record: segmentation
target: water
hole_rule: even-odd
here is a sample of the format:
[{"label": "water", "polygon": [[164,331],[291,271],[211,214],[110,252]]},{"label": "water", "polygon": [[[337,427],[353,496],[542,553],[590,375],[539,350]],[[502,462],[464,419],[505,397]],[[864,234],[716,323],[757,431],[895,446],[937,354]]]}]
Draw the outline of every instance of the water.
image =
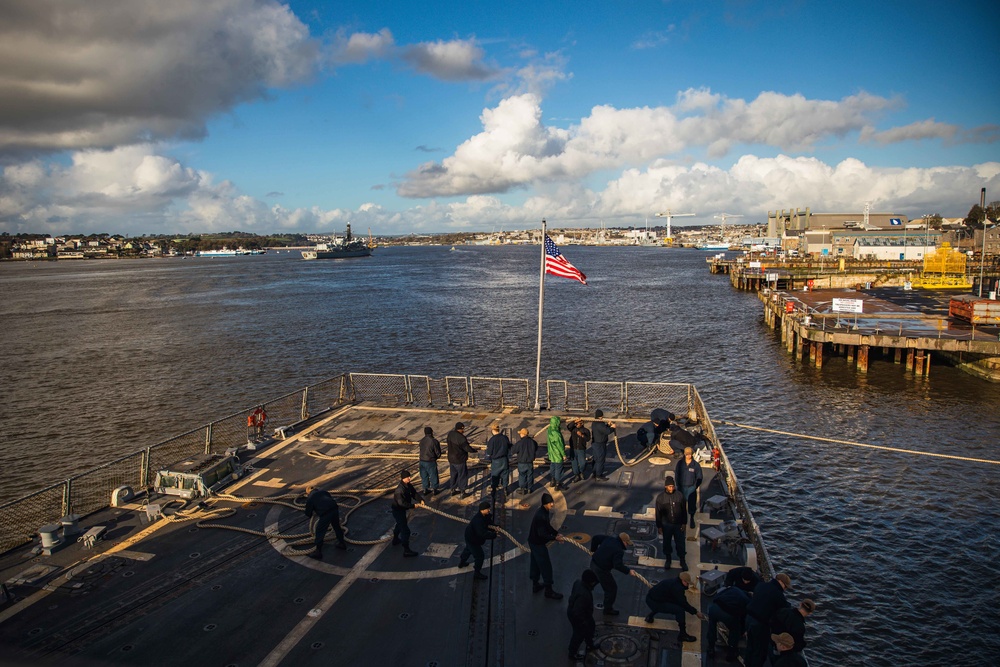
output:
[{"label": "water", "polygon": [[[0,502],[215,419],[344,371],[534,377],[538,283],[537,247],[381,248],[371,259],[303,262],[296,253],[240,258],[0,264],[0,388],[0,467],[4,472]],[[793,600],[813,596],[820,608],[807,622],[811,665],[979,665],[1000,654],[1000,597],[996,583],[1000,485],[1000,467],[811,441],[723,426],[717,429],[743,482],[776,566],[794,577]],[[892,363],[873,361],[868,376],[856,374],[841,358],[828,359],[821,371],[792,359],[764,323],[755,295],[733,291],[725,277],[709,275],[703,253],[680,249],[566,247],[570,260],[590,276],[590,286],[551,277],[547,279],[542,376],[563,379],[678,381],[696,383],[713,418],[868,443],[1000,460],[1000,388],[936,364],[929,379],[916,379]]]}]

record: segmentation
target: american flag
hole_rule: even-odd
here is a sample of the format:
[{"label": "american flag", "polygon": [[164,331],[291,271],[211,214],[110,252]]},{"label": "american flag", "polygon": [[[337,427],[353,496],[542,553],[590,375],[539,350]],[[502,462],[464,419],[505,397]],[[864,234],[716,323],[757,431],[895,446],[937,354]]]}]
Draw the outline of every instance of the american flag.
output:
[{"label": "american flag", "polygon": [[577,280],[586,285],[586,276],[569,262],[565,258],[550,237],[546,234],[544,242],[545,252],[545,273],[561,277]]}]

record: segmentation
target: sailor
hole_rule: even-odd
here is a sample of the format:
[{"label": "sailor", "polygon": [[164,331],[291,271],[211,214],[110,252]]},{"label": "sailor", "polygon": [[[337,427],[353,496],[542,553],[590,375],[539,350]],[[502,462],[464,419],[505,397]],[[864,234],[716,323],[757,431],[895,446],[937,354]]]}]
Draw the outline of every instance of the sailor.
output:
[{"label": "sailor", "polygon": [[590,568],[596,574],[604,592],[604,605],[603,614],[613,616],[619,615],[620,611],[614,608],[618,587],[611,570],[617,570],[627,575],[632,575],[634,571],[624,565],[623,560],[626,548],[632,545],[632,541],[628,533],[622,532],[618,536],[598,535],[591,540],[591,549],[593,553]]},{"label": "sailor", "polygon": [[265,426],[268,418],[266,411],[263,405],[260,405],[255,412],[256,416],[255,420],[256,426],[256,434],[258,439],[263,439]]},{"label": "sailor", "polygon": [[424,436],[419,442],[419,466],[423,495],[436,494],[440,492],[437,462],[442,453],[440,442],[434,437],[432,427],[426,426],[424,430]]},{"label": "sailor", "polygon": [[551,524],[551,512],[555,502],[549,493],[543,493],[541,499],[541,505],[532,519],[527,540],[530,551],[530,563],[529,576],[533,583],[533,594],[545,589],[545,597],[556,600],[562,599],[563,595],[553,590],[553,570],[547,544],[553,540],[561,542],[565,540]]},{"label": "sailor", "polygon": [[656,423],[652,420],[642,424],[636,432],[636,438],[639,444],[644,450],[653,447],[656,443],[656,439],[658,435]]},{"label": "sailor", "polygon": [[447,457],[450,465],[451,491],[452,496],[462,493],[467,496],[472,494],[466,490],[468,479],[468,468],[467,464],[470,453],[474,453],[476,449],[472,447],[464,434],[465,427],[462,422],[457,422],[454,429],[448,433],[446,438],[447,448]]},{"label": "sailor", "polygon": [[738,587],[748,594],[752,594],[760,580],[759,575],[750,567],[743,566],[732,569],[728,572],[724,580],[724,587],[734,586]]},{"label": "sailor", "polygon": [[720,622],[728,628],[728,646],[726,658],[728,662],[735,662],[738,656],[738,644],[744,630],[747,606],[750,601],[750,596],[739,587],[732,586],[724,589],[715,595],[708,609],[708,617],[707,654],[710,658],[714,657],[718,631],[717,627]]},{"label": "sailor", "polygon": [[602,481],[608,481],[605,472],[607,449],[610,437],[615,431],[616,425],[612,422],[603,420],[604,412],[599,409],[595,411],[595,419],[591,426],[593,455],[594,463],[594,474],[596,479]]},{"label": "sailor", "polygon": [[686,614],[693,614],[704,621],[707,617],[688,603],[684,592],[692,585],[692,579],[689,572],[681,572],[678,577],[661,581],[652,587],[647,594],[646,603],[651,611],[645,618],[645,623],[654,623],[656,613],[672,614],[679,627],[678,645],[688,642],[696,641],[695,637],[686,633]]},{"label": "sailor", "polygon": [[689,518],[689,528],[695,528],[695,520],[694,516],[697,510],[697,493],[703,481],[703,475],[701,464],[693,459],[693,449],[685,446],[684,457],[678,461],[675,467],[675,478],[681,492],[687,503],[687,510]]},{"label": "sailor", "polygon": [[[771,623],[770,631],[775,634],[788,633],[794,640],[793,650],[799,654],[804,650],[806,643],[804,638],[805,632],[805,619],[814,613],[816,606],[813,600],[808,598],[801,601],[797,608],[784,608],[777,611]],[[776,656],[772,654],[771,658],[773,663]]]},{"label": "sailor", "polygon": [[561,431],[561,419],[557,416],[551,416],[547,432],[547,451],[550,464],[550,472],[551,482],[556,490],[562,490],[563,464],[566,453],[566,448]]},{"label": "sailor", "polygon": [[583,481],[585,478],[586,454],[586,450],[591,438],[591,431],[585,427],[582,419],[577,419],[571,423],[569,443],[571,459],[571,463],[575,481]]},{"label": "sailor", "polygon": [[459,568],[467,567],[470,556],[474,559],[474,580],[485,580],[489,577],[481,572],[485,557],[483,546],[487,540],[496,538],[496,533],[488,527],[494,524],[490,512],[490,502],[484,501],[479,504],[478,511],[466,526],[465,533],[466,546],[460,557]]},{"label": "sailor", "polygon": [[747,641],[744,664],[748,667],[761,667],[767,658],[769,627],[778,610],[789,607],[784,592],[792,587],[790,577],[784,573],[779,573],[771,580],[759,583],[756,587],[752,598],[747,607]]},{"label": "sailor", "polygon": [[509,438],[500,432],[500,425],[495,423],[491,428],[492,435],[487,443],[486,454],[491,463],[491,492],[495,494],[499,485],[505,492],[509,481],[510,474],[509,457],[511,446]]},{"label": "sailor", "polygon": [[395,524],[393,531],[392,546],[402,544],[404,550],[403,555],[408,558],[417,556],[418,552],[411,550],[409,540],[411,534],[407,520],[407,511],[416,507],[424,507],[424,502],[418,501],[414,502],[417,497],[417,492],[410,482],[411,478],[410,473],[404,470],[400,474],[401,480],[394,493],[391,509]]},{"label": "sailor", "polygon": [[521,428],[518,432],[520,439],[513,445],[512,452],[517,462],[519,491],[525,495],[529,494],[534,484],[534,467],[533,462],[537,452],[538,444],[533,438],[529,437],[529,432],[527,428]]},{"label": "sailor", "polygon": [[658,495],[655,500],[655,521],[658,531],[662,537],[662,544],[665,561],[664,570],[670,570],[672,562],[671,540],[676,550],[680,563],[680,570],[687,570],[685,555],[686,550],[684,537],[687,518],[685,508],[685,503],[682,495],[676,488],[673,476],[666,476],[664,483],[664,492]]},{"label": "sailor", "polygon": [[337,538],[336,545],[338,549],[346,550],[345,535],[339,519],[339,510],[337,502],[326,490],[320,489],[313,484],[306,487],[307,498],[304,510],[306,518],[310,518],[317,513],[317,521],[315,527],[315,550],[307,555],[318,560],[322,560],[322,549],[326,532],[331,525]]},{"label": "sailor", "polygon": [[771,639],[779,653],[778,657],[772,661],[772,667],[807,667],[807,662],[801,653],[794,651],[795,640],[789,633],[771,634]]},{"label": "sailor", "polygon": [[572,633],[568,649],[569,658],[573,660],[580,660],[585,659],[586,653],[579,653],[580,645],[585,643],[587,652],[595,649],[594,640],[596,626],[593,616],[594,605],[592,592],[598,582],[596,574],[588,569],[583,571],[581,579],[574,583],[568,602],[567,615],[572,627]]}]

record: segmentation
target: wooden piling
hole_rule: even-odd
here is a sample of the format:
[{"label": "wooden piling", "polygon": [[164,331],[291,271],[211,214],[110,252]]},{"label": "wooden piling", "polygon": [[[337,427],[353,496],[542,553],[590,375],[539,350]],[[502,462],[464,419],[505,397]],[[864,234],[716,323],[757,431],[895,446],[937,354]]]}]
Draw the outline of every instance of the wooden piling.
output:
[{"label": "wooden piling", "polygon": [[915,375],[919,376],[923,376],[924,371],[925,355],[925,351],[922,349],[916,351]]},{"label": "wooden piling", "polygon": [[924,372],[925,377],[929,376],[930,367],[931,363],[931,353],[929,350],[926,352],[925,363],[925,374]]},{"label": "wooden piling", "polygon": [[859,372],[864,373],[868,372],[869,345],[860,345],[858,348],[858,355],[857,367]]},{"label": "wooden piling", "polygon": [[855,359],[855,346],[848,344],[846,347],[846,356],[848,363],[853,363]]},{"label": "wooden piling", "polygon": [[805,341],[801,335],[798,334],[795,349],[795,354],[796,360],[801,361],[803,356]]},{"label": "wooden piling", "polygon": [[902,355],[902,348],[895,348],[894,361],[894,363],[898,365],[901,363]]},{"label": "wooden piling", "polygon": [[823,358],[823,353],[824,343],[820,342],[814,343],[815,351],[815,368],[822,368]]},{"label": "wooden piling", "polygon": [[915,350],[911,348],[907,350],[907,353],[905,367],[906,371],[912,371],[914,367]]}]

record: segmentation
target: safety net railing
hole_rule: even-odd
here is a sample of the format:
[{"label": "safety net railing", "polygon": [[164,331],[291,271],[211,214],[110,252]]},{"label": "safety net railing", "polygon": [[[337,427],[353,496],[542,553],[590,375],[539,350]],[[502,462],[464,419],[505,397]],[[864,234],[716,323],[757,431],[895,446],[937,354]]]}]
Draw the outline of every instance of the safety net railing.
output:
[{"label": "safety net railing", "polygon": [[[277,398],[264,401],[211,423],[119,458],[21,498],[0,505],[0,553],[31,541],[41,527],[71,515],[84,516],[110,506],[112,492],[123,486],[138,490],[151,484],[156,472],[182,461],[225,452],[268,436],[275,428],[294,424],[348,400],[346,375],[339,375]],[[259,406],[267,417],[261,429],[247,423]]]},{"label": "safety net railing", "polygon": [[[335,376],[295,392],[257,404],[206,425],[128,455],[11,502],[0,505],[0,553],[30,541],[42,526],[71,514],[84,516],[109,506],[112,492],[119,487],[146,488],[156,472],[179,462],[240,447],[261,437],[261,430],[249,418],[261,407],[266,416],[264,437],[342,404],[364,402],[387,407],[476,408],[487,411],[534,408],[533,383],[526,379],[453,376],[438,378],[422,375],[350,373]],[[677,383],[544,380],[540,409],[588,414],[599,408],[609,415],[618,414],[642,418],[658,407],[682,416],[693,412],[713,444],[720,444],[699,395],[692,385]],[[762,575],[773,576],[770,561],[742,489],[723,450],[721,457],[721,474],[728,495],[742,517],[744,531],[754,545]]]},{"label": "safety net railing", "polygon": [[775,574],[758,525],[750,509],[746,496],[727,456],[715,432],[706,409],[696,389],[691,386],[692,406],[698,421],[702,426],[703,432],[720,451],[720,473],[727,496],[735,506],[737,516],[741,518],[743,531],[754,547],[759,571],[764,579],[770,579]]}]

